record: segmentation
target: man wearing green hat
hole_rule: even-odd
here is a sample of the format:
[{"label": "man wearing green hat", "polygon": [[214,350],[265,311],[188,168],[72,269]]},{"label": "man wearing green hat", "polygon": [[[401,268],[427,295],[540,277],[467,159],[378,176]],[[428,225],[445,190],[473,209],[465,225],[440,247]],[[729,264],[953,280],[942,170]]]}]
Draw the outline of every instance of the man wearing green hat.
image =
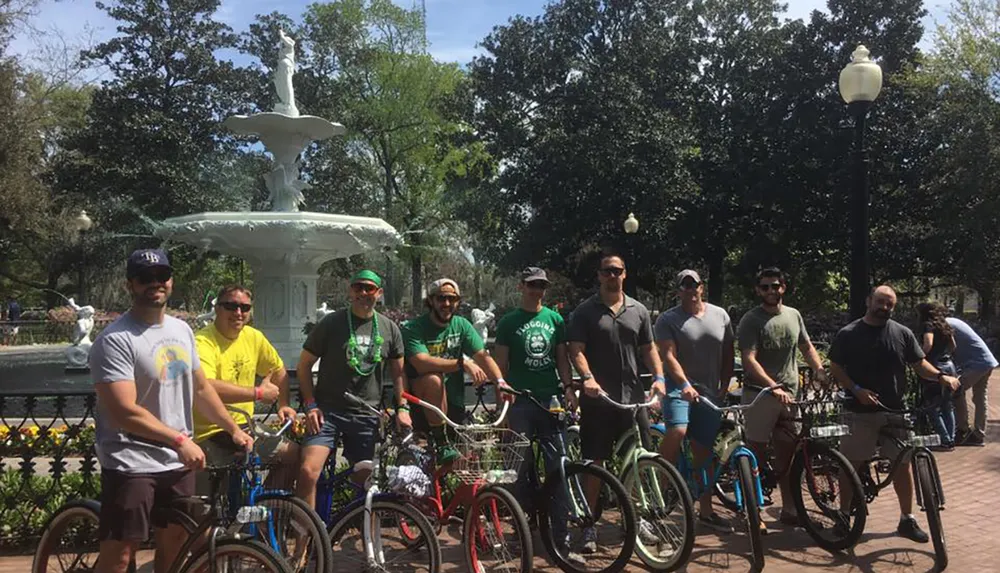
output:
[{"label": "man wearing green hat", "polygon": [[[313,328],[303,346],[297,368],[297,375],[306,412],[307,437],[303,440],[302,463],[298,478],[296,494],[311,506],[315,505],[316,483],[330,453],[335,452],[338,442],[342,436],[345,456],[351,464],[373,459],[378,421],[368,413],[351,406],[344,400],[344,393],[349,392],[373,404],[379,403],[384,369],[388,366],[394,383],[396,404],[402,402],[401,393],[404,388],[403,341],[399,327],[384,315],[375,311],[375,303],[383,292],[381,278],[371,270],[361,270],[351,278],[348,296],[351,305],[327,315]],[[312,367],[322,357],[315,389],[312,383]],[[406,425],[410,424],[408,416],[400,416],[399,423]],[[360,471],[356,476],[360,484],[368,476]]]}]

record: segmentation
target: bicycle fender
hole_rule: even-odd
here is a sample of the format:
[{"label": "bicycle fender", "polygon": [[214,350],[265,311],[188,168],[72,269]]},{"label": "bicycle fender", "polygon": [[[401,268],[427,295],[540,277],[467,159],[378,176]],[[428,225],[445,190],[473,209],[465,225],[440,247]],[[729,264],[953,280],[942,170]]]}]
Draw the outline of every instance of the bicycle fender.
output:
[{"label": "bicycle fender", "polygon": [[755,487],[758,500],[758,507],[763,507],[764,503],[764,496],[756,457],[750,449],[742,445],[735,449],[731,458],[730,457],[731,462],[736,461],[741,457],[746,457],[750,459],[751,464],[751,468],[754,473],[755,481]]}]

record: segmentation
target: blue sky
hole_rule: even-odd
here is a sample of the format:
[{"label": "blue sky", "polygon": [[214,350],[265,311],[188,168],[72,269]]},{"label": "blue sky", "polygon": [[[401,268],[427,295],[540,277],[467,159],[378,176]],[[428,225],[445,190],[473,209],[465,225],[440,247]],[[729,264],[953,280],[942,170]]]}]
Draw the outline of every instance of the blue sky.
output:
[{"label": "blue sky", "polygon": [[[428,37],[432,54],[441,60],[465,63],[478,53],[477,44],[496,25],[504,23],[514,14],[536,15],[541,14],[548,0],[426,0],[428,24]],[[114,22],[94,6],[94,0],[41,0],[41,5],[34,21],[35,27],[44,31],[59,30],[67,40],[79,40],[91,31],[93,40],[100,41],[113,36],[115,32]],[[278,10],[297,18],[313,0],[223,0],[217,17],[238,31],[245,30],[255,14]],[[930,33],[935,29],[934,22],[944,22],[946,7],[951,0],[930,0],[926,3],[930,13],[925,22],[926,35],[922,47],[930,48]],[[785,0],[789,6],[787,16],[791,18],[806,18],[815,9],[825,10],[826,0]],[[26,32],[17,37],[11,47],[15,53],[28,54],[41,38]],[[401,5],[412,5],[420,0],[394,0]],[[52,34],[44,34],[41,41]]]}]

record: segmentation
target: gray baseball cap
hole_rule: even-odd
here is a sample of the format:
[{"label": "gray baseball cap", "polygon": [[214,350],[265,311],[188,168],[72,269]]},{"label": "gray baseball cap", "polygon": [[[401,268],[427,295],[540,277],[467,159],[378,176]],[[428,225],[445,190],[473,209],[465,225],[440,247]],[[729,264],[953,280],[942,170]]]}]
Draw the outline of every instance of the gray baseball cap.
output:
[{"label": "gray baseball cap", "polygon": [[456,281],[448,278],[441,278],[431,283],[428,289],[428,296],[433,296],[440,294],[441,290],[444,286],[449,285],[453,287],[456,296],[461,296],[459,287]]},{"label": "gray baseball cap", "polygon": [[699,275],[696,271],[689,269],[685,269],[678,273],[675,280],[677,286],[681,286],[685,278],[689,278],[693,279],[697,284],[702,282]]},{"label": "gray baseball cap", "polygon": [[550,282],[544,270],[538,267],[526,267],[521,273],[521,281],[527,283],[527,282],[538,281]]}]

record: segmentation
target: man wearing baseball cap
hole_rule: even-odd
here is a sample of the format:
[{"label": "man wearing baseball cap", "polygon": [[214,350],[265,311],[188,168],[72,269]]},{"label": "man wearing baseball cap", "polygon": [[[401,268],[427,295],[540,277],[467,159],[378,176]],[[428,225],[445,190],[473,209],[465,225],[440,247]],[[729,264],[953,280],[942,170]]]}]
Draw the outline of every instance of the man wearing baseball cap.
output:
[{"label": "man wearing baseball cap", "polygon": [[229,434],[234,444],[245,449],[252,447],[252,439],[235,424],[201,367],[192,330],[185,322],[165,314],[166,306],[173,287],[172,270],[166,253],[157,248],[133,251],[126,266],[127,287],[132,297],[132,307],[97,336],[90,352],[90,366],[97,396],[96,449],[101,468],[101,511],[99,527],[100,550],[99,559],[104,571],[125,572],[139,544],[147,539],[151,523],[154,529],[158,563],[162,557],[176,555],[187,536],[184,528],[153,517],[153,507],[170,507],[174,499],[194,495],[195,471],[204,467],[206,455],[192,439],[194,410]]},{"label": "man wearing baseball cap", "polygon": [[[491,379],[501,385],[505,384],[499,368],[486,351],[483,340],[468,320],[454,314],[462,299],[458,285],[453,279],[441,278],[430,284],[425,302],[428,312],[406,323],[403,329],[406,359],[406,372],[413,394],[438,407],[453,420],[464,423],[465,411],[465,394],[464,377],[467,373],[477,386]],[[441,465],[458,458],[458,452],[446,443],[444,431],[444,421],[435,414],[413,411],[414,425],[421,430],[429,430],[431,437],[437,444],[437,459]],[[401,415],[408,413],[409,407],[401,403],[397,408]],[[472,360],[465,360],[465,356],[470,356]]]},{"label": "man wearing baseball cap", "polygon": [[[297,375],[306,412],[307,437],[302,442],[302,463],[298,479],[296,494],[311,506],[315,505],[316,484],[329,455],[336,450],[338,443],[342,437],[345,456],[351,464],[373,459],[378,421],[365,411],[345,401],[344,394],[348,392],[374,405],[379,404],[384,370],[388,366],[395,388],[396,404],[401,403],[404,386],[403,369],[403,342],[399,327],[385,315],[374,310],[376,302],[383,293],[381,276],[370,270],[361,270],[351,277],[348,293],[349,306],[326,315],[312,330],[303,346],[297,368]],[[321,358],[315,389],[312,383],[312,367]],[[367,472],[356,472],[355,479],[362,484],[367,477]],[[407,417],[399,416],[399,424],[410,425]]]},{"label": "man wearing baseball cap", "polygon": [[[683,437],[688,434],[691,440],[695,467],[700,467],[710,452],[721,424],[721,415],[707,406],[694,401],[699,397],[699,388],[715,403],[720,403],[717,396],[723,396],[734,369],[734,334],[730,318],[724,309],[703,301],[705,287],[698,273],[694,270],[686,269],[677,274],[675,281],[679,304],[659,316],[654,327],[654,336],[669,381],[667,396],[663,403],[663,418],[667,431],[659,449],[662,456],[676,465]],[[728,521],[713,512],[710,488],[700,500],[699,525],[723,532],[730,532],[732,528]]]}]

